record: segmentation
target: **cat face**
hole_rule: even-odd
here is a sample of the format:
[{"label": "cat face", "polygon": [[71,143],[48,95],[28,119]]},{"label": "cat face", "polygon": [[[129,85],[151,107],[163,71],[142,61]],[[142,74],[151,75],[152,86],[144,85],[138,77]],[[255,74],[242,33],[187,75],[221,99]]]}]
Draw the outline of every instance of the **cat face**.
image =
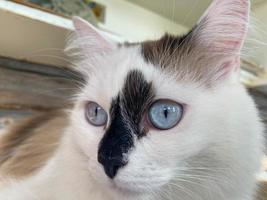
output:
[{"label": "cat face", "polygon": [[[209,127],[203,127],[207,119],[214,118],[214,127],[218,124],[213,116],[213,110],[199,105],[214,104],[217,99],[196,84],[177,81],[173,75],[164,72],[153,65],[146,62],[140,53],[140,46],[134,46],[121,49],[113,55],[109,56],[99,63],[98,68],[94,71],[79,97],[79,101],[73,114],[77,142],[89,159],[88,164],[89,169],[96,180],[108,184],[112,182],[116,187],[132,191],[139,191],[156,189],[170,181],[180,168],[186,166],[185,159],[200,151],[209,141]],[[103,124],[99,125],[90,120],[91,115],[91,120],[99,117]],[[164,120],[160,128],[161,123],[153,122],[153,117],[157,120]],[[95,114],[97,105],[102,110]],[[151,114],[153,108],[157,110],[155,115]],[[163,127],[175,120],[170,127]],[[90,112],[93,107],[93,114],[86,115]],[[119,63],[113,60],[124,60]],[[105,66],[110,65],[108,70]],[[171,112],[172,108],[176,111]],[[165,116],[163,111],[167,112]]]},{"label": "cat face", "polygon": [[[97,183],[104,185],[107,189],[134,194],[156,191],[184,173],[192,159],[218,142],[220,138],[225,138],[224,133],[236,127],[231,118],[223,114],[224,110],[241,109],[237,102],[244,94],[242,87],[231,79],[239,65],[239,54],[246,31],[249,5],[248,1],[234,0],[230,1],[216,0],[212,4],[202,19],[194,29],[182,37],[165,36],[159,40],[129,45],[116,45],[106,39],[87,23],[79,19],[74,19],[77,37],[70,45],[69,49],[78,48],[82,58],[77,64],[81,73],[85,76],[86,82],[78,96],[75,107],[72,113],[72,126],[75,141],[85,156],[89,172]],[[231,103],[226,103],[225,95],[235,95]]]}]

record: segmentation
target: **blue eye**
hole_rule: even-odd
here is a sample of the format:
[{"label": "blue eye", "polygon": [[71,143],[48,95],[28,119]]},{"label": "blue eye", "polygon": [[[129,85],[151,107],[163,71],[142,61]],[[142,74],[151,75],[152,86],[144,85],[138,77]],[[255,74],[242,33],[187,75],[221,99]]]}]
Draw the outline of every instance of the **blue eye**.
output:
[{"label": "blue eye", "polygon": [[108,118],[107,114],[103,108],[96,103],[94,102],[89,102],[86,106],[85,116],[88,122],[93,125],[96,126],[102,126],[106,124]]},{"label": "blue eye", "polygon": [[153,103],[149,109],[148,114],[149,119],[151,123],[154,127],[162,130],[166,130],[172,128],[176,125],[177,125],[180,120],[181,120],[183,113],[183,107],[181,104],[168,100],[157,100],[157,101]]}]

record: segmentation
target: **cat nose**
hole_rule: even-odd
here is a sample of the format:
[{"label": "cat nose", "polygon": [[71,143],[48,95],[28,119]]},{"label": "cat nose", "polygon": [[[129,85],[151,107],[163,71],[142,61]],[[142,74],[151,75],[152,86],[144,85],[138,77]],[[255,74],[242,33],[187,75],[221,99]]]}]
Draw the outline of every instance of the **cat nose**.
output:
[{"label": "cat nose", "polygon": [[98,153],[98,162],[103,165],[105,173],[109,178],[113,179],[116,175],[119,169],[127,164],[128,163],[124,161],[122,157],[118,157],[106,156],[100,153],[99,155]]}]

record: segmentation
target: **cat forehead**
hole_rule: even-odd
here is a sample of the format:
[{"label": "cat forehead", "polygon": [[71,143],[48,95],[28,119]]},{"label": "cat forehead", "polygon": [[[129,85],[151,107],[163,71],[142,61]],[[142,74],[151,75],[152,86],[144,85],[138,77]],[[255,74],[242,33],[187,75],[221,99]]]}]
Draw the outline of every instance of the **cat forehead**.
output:
[{"label": "cat forehead", "polygon": [[[159,80],[159,76],[163,75],[161,71],[151,63],[146,62],[142,54],[141,46],[139,43],[138,45],[124,46],[119,47],[117,51],[99,58],[92,64],[95,66],[89,66],[87,67],[89,75],[88,76],[88,86],[90,90],[96,88],[106,94],[110,96],[116,96],[122,88],[125,83],[128,74],[132,71],[139,71],[140,74],[142,74],[144,80],[148,82],[152,82],[155,80]],[[89,62],[84,61],[84,63],[86,66]],[[135,78],[136,82],[141,79]]]},{"label": "cat forehead", "polygon": [[[148,42],[129,44],[119,44],[117,50],[106,55],[98,57],[95,62],[88,67],[88,71],[94,76],[89,75],[91,79],[97,78],[102,82],[110,81],[114,83],[123,81],[129,71],[134,70],[138,70],[142,72],[147,81],[158,80],[159,76],[173,78],[177,79],[177,73],[179,73],[176,68],[177,62],[170,63],[169,67],[165,67],[164,63],[171,58],[167,56],[171,54],[172,51],[174,51],[175,46],[169,47],[173,42],[168,36],[167,39],[162,38],[162,39],[158,41]],[[92,61],[85,61],[85,65]],[[179,51],[178,49],[175,50]]]},{"label": "cat forehead", "polygon": [[192,54],[194,47],[194,43],[191,39],[191,32],[195,29],[191,29],[193,30],[185,35],[179,36],[174,36],[166,34],[158,40],[150,41],[146,41],[139,43],[126,43],[119,45],[119,51],[122,52],[117,54],[118,57],[113,60],[122,63],[116,63],[115,69],[117,67],[120,72],[124,69],[129,70],[133,68],[137,68],[145,74],[145,77],[151,80],[155,79],[158,80],[158,76],[165,76],[169,78],[178,82],[194,82],[199,83],[202,81],[196,76],[202,73],[200,65],[203,64],[200,58],[197,63],[193,58],[196,51]]},{"label": "cat forehead", "polygon": [[[126,75],[128,70],[137,69],[143,72],[147,78],[152,78],[151,74],[160,73],[164,73],[168,74],[179,79],[178,74],[185,74],[181,71],[187,71],[184,69],[188,66],[182,66],[181,61],[183,57],[187,58],[187,55],[183,56],[185,48],[189,46],[190,42],[188,42],[188,34],[180,37],[167,35],[158,40],[152,41],[147,41],[139,43],[128,43],[118,44],[117,49],[114,51],[108,53],[107,55],[98,57],[97,62],[92,64],[92,60],[84,61],[92,65],[88,67],[88,71],[94,71],[100,74],[105,74],[113,76],[122,77]],[[94,69],[90,69],[93,64]],[[185,61],[190,61],[189,57],[187,60]],[[178,65],[181,65],[179,68]],[[188,71],[185,73],[189,73]]]},{"label": "cat forehead", "polygon": [[[148,95],[157,98],[171,99],[179,101],[186,102],[190,99],[190,91],[199,86],[192,82],[178,81],[174,72],[170,72],[145,60],[144,56],[142,54],[142,44],[136,44],[123,46],[116,52],[101,59],[95,63],[96,67],[94,67],[88,77],[87,83],[82,93],[85,101],[91,100],[99,103],[108,109],[113,98],[117,98],[118,94],[123,92],[121,90],[128,91],[127,95],[131,95],[144,90],[146,84],[151,84],[151,88],[153,88],[153,94]],[[147,95],[144,92],[143,95]]]}]

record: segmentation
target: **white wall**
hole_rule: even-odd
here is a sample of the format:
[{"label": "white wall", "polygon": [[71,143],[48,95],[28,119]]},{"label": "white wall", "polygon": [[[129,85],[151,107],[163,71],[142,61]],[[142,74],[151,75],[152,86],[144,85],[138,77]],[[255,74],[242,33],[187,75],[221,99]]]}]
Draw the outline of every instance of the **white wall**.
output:
[{"label": "white wall", "polygon": [[[59,66],[70,66],[70,63],[63,52],[66,40],[73,28],[71,20],[42,11],[19,4],[13,2],[0,0],[0,25],[1,29],[0,38],[0,56],[8,57],[22,60],[26,60],[31,62]],[[105,33],[111,38],[118,41],[120,39],[110,34]]]},{"label": "white wall", "polygon": [[37,63],[60,66],[66,66],[69,64],[65,59],[63,52],[65,41],[65,37],[70,30],[66,27],[71,27],[71,21],[59,17],[55,17],[50,14],[7,1],[0,1],[0,25],[1,29],[0,38],[0,56],[4,56]]},{"label": "white wall", "polygon": [[[51,65],[62,66],[69,66],[69,62],[63,53],[66,37],[73,28],[72,24],[70,20],[41,11],[8,1],[4,1],[0,0],[0,25],[1,29],[0,40],[0,56],[10,57],[23,60],[27,60],[32,62]],[[122,37],[131,41],[137,41],[156,38],[161,36],[167,31],[171,33],[179,34],[187,29],[160,16],[135,5],[121,0],[96,0],[105,5],[107,9],[106,22],[103,26],[107,31],[110,31],[122,36]]]},{"label": "white wall", "polygon": [[106,22],[101,26],[104,28],[124,37],[129,40],[134,41],[139,41],[158,38],[166,32],[174,34],[180,34],[186,32],[187,28],[181,25],[175,23],[157,14],[136,5],[126,1],[122,0],[94,0],[97,2],[105,6],[106,6]]}]

